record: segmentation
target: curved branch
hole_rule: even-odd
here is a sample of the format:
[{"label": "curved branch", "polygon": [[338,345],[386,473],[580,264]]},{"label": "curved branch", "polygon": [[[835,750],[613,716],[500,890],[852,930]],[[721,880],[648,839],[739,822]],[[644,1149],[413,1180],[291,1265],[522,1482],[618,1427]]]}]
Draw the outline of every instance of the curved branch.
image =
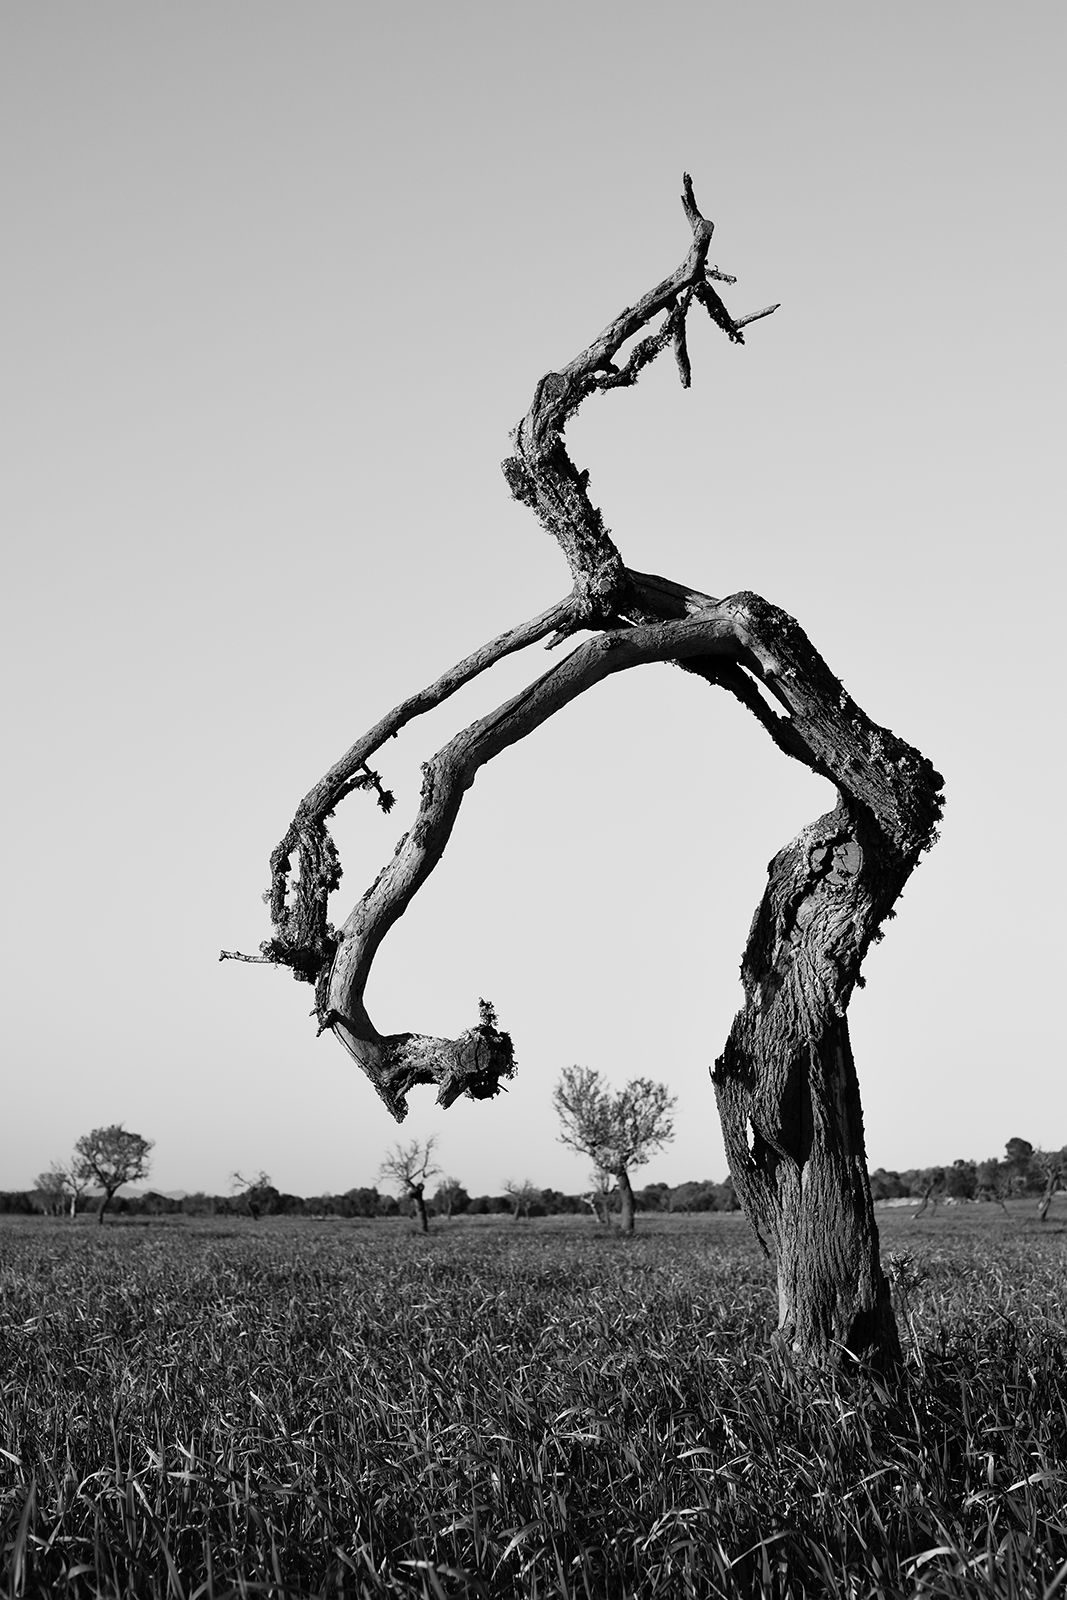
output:
[{"label": "curved branch", "polygon": [[[793,619],[753,593],[718,600],[661,576],[628,570],[563,443],[566,424],[589,395],[628,386],[669,346],[684,388],[692,381],[686,322],[694,302],[737,345],[744,327],[778,309],[772,305],[735,320],[713,285],[734,280],[706,262],[714,226],[700,214],[687,174],[681,200],[693,240],[683,262],[565,365],[541,378],[503,469],[512,493],[560,544],[572,572],[573,593],[552,610],[491,642],[385,717],[309,791],[272,858],[271,911],[276,934],[262,952],[315,984],[320,1027],[334,1030],[398,1120],[414,1083],[437,1083],[439,1103],[494,1095],[514,1070],[513,1045],[484,1001],[479,1023],[454,1039],[377,1032],[363,1003],[370,968],[380,943],[440,858],[478,768],[609,674],[651,661],[670,660],[733,694],[752,712],[780,750],[836,784],[838,803],[774,857],[742,962],[744,1000],[713,1076],[732,1174],[744,1209],[778,1264],[781,1331],[795,1349],[822,1354],[841,1348],[892,1364],[899,1349],[866,1173],[860,1102],[845,1013],[866,952],[923,851],[935,840],[943,781],[924,757],[857,708]],[[607,631],[579,647],[519,695],[461,732],[426,765],[418,817],[339,933],[327,922],[327,899],[341,871],[324,821],[353,787],[373,788],[387,810],[392,798],[366,763],[386,739],[502,657],[550,634],[549,648],[584,627]],[[294,852],[300,857],[297,882],[289,883]]]},{"label": "curved branch", "polygon": [[[271,886],[267,896],[275,935],[261,946],[263,960],[289,966],[298,978],[318,985],[335,953],[338,937],[328,921],[328,896],[341,879],[341,868],[326,823],[337,804],[356,788],[375,787],[382,810],[391,810],[392,798],[365,763],[409,722],[433,709],[501,659],[553,634],[569,634],[581,609],[574,596],[569,595],[546,611],[492,639],[443,673],[435,682],[400,703],[351,746],[303,798],[286,833],[271,855]],[[299,872],[295,882],[291,879],[293,854],[298,856]],[[237,953],[223,952],[220,959],[237,959]]]},{"label": "curved branch", "polygon": [[[939,779],[925,759],[890,732],[871,723],[847,695],[792,617],[757,596],[744,592],[682,619],[602,633],[581,645],[528,688],[459,733],[425,765],[420,809],[412,827],[399,841],[394,856],[345,922],[327,986],[325,1017],[396,1117],[406,1115],[406,1093],[417,1083],[438,1083],[443,1105],[465,1092],[479,1098],[495,1093],[499,1078],[514,1069],[510,1040],[474,1029],[453,1040],[411,1034],[379,1035],[363,1003],[372,963],[380,944],[442,857],[466,793],[482,765],[532,732],[577,697],[610,675],[649,662],[676,661],[709,672],[726,665],[743,680],[749,673],[776,687],[789,712],[790,739],[837,782],[889,856],[913,863],[929,842],[937,816]],[[856,937],[855,971],[877,926],[869,916]],[[889,909],[880,896],[872,896],[871,914]]]}]

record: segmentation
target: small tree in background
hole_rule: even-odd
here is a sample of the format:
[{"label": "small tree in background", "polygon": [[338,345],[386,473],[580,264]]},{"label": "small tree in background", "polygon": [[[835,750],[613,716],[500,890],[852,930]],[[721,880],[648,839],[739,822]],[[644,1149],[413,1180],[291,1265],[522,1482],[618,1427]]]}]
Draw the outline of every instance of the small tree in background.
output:
[{"label": "small tree in background", "polygon": [[615,1185],[611,1175],[596,1166],[591,1173],[591,1189],[580,1197],[590,1209],[594,1218],[607,1228],[612,1227],[612,1199]]},{"label": "small tree in background", "polygon": [[408,1146],[396,1145],[382,1162],[378,1173],[384,1180],[393,1184],[410,1200],[422,1232],[428,1232],[429,1225],[424,1196],[425,1187],[430,1178],[441,1174],[442,1169],[433,1162],[433,1155],[437,1136],[432,1136],[424,1142],[414,1141]]},{"label": "small tree in background", "polygon": [[564,1070],[553,1092],[553,1102],[561,1123],[560,1142],[592,1159],[598,1169],[614,1177],[620,1196],[622,1228],[629,1233],[634,1229],[634,1199],[628,1171],[647,1162],[650,1156],[673,1138],[673,1109],[677,1101],[664,1084],[641,1077],[632,1080],[616,1094],[595,1069],[573,1066]]},{"label": "small tree in background", "polygon": [[262,1210],[262,1203],[265,1191],[273,1189],[270,1175],[261,1168],[256,1177],[250,1180],[245,1178],[238,1170],[233,1171],[231,1188],[242,1201],[253,1220],[258,1220]]},{"label": "small tree in background", "polygon": [[1009,1170],[1012,1193],[1025,1193],[1034,1181],[1034,1168],[1033,1164],[1034,1148],[1030,1141],[1017,1137],[1012,1137],[1006,1142],[1005,1153],[1005,1163]]},{"label": "small tree in background", "polygon": [[68,1187],[68,1177],[66,1171],[56,1162],[48,1170],[38,1175],[34,1185],[34,1197],[39,1207],[47,1216],[62,1216],[70,1205],[72,1216],[75,1204]]},{"label": "small tree in background", "polygon": [[541,1198],[541,1190],[528,1179],[518,1180],[509,1179],[504,1184],[504,1192],[509,1198],[511,1202],[513,1218],[516,1222],[521,1217],[529,1219],[531,1206],[539,1202]]},{"label": "small tree in background", "polygon": [[1067,1168],[1067,1150],[1047,1151],[1037,1149],[1032,1156],[1032,1165],[1043,1181],[1043,1188],[1038,1207],[1038,1218],[1042,1223],[1046,1220],[1051,1201],[1058,1187],[1062,1184]]},{"label": "small tree in background", "polygon": [[98,1222],[102,1223],[105,1210],[120,1187],[127,1183],[140,1180],[147,1176],[150,1164],[149,1156],[154,1142],[124,1129],[120,1123],[93,1130],[76,1141],[74,1170],[88,1182],[96,1182],[103,1190],[97,1216]]},{"label": "small tree in background", "polygon": [[996,1202],[1008,1216],[1005,1200],[1010,1190],[1009,1175],[1005,1165],[998,1161],[994,1156],[979,1163],[976,1170],[977,1177],[975,1193],[976,1200],[983,1202]]},{"label": "small tree in background", "polygon": [[466,1209],[470,1199],[468,1192],[455,1177],[446,1176],[439,1185],[433,1198],[435,1212],[450,1220],[454,1212]]}]

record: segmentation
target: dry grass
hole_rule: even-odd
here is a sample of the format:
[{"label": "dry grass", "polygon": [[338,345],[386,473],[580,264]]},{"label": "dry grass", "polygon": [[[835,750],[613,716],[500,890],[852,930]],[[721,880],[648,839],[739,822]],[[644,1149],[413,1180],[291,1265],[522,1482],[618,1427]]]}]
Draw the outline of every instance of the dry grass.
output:
[{"label": "dry grass", "polygon": [[884,1221],[885,1251],[894,1256],[909,1353],[908,1377],[892,1395],[862,1380],[796,1373],[768,1351],[772,1277],[739,1218],[642,1219],[634,1241],[600,1235],[585,1218],[471,1228],[452,1223],[421,1239],[404,1223],[173,1221],[103,1227],[10,1219],[0,1230],[0,1344],[5,1378],[0,1413],[4,1597],[43,1595],[217,1600],[220,1596],[605,1597],[774,1596],[1053,1598],[1067,1578],[1067,1403],[1065,1399],[1067,1268],[1064,1228],[980,1210]]}]

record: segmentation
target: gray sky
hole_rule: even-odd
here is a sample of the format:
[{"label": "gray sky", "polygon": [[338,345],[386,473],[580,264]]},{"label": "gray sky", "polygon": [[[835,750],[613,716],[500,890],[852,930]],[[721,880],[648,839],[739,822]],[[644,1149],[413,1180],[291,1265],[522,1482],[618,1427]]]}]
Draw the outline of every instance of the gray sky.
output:
[{"label": "gray sky", "polygon": [[[222,1190],[233,1167],[268,1169],[280,1187],[306,1193],[370,1183],[394,1139],[439,1132],[444,1164],[475,1192],[518,1176],[575,1190],[587,1166],[556,1143],[550,1086],[570,1062],[667,1079],[680,1097],[678,1139],[646,1172],[667,1181],[726,1172],[708,1073],[740,998],[737,965],[770,856],[832,801],[827,786],[781,758],[739,706],[664,665],[610,680],[479,775],[442,864],[381,950],[368,998],[378,1027],[454,1034],[488,995],[516,1041],[520,1075],[502,1100],[439,1112],[424,1089],[399,1130],[339,1046],[313,1033],[310,990],[267,968],[217,963],[219,947],[254,950],[266,935],[267,859],[305,789],[383,711],[491,635],[549,605],[569,587],[563,556],[508,494],[498,465],[535,384],[685,255],[680,173],[691,171],[735,314],[783,301],[738,350],[709,328],[693,330],[694,389],[683,395],[666,360],[632,390],[589,403],[569,437],[626,560],[717,594],[753,588],[793,613],[866,711],[921,748],[947,777],[944,836],[911,883],[850,1011],[872,1164],[899,1167],[997,1151],[1009,1136],[1063,1143],[1061,756],[1063,139],[1064,11],[1060,4],[505,4],[13,3],[0,14],[0,181],[5,222],[3,440],[6,917],[2,1054],[14,1093],[0,1135],[0,1187],[22,1187],[93,1125],[118,1120],[156,1140],[155,1186]],[[338,817],[339,921],[391,851],[418,799],[418,763],[459,727],[545,667],[538,650],[475,685],[381,757],[399,808],[388,818],[357,794]]]}]

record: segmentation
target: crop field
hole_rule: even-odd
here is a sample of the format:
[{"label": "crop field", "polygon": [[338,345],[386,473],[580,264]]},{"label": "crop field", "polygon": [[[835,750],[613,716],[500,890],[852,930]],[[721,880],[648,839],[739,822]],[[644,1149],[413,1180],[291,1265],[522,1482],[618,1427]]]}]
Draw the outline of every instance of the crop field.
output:
[{"label": "crop field", "polygon": [[1067,1233],[1055,1206],[1047,1223],[985,1206],[881,1218],[909,1366],[890,1392],[857,1373],[799,1372],[767,1343],[775,1312],[772,1275],[739,1216],[641,1217],[633,1240],[601,1232],[588,1218],[441,1223],[425,1238],[404,1222],[173,1219],[109,1224],[6,1218],[0,1228],[0,1516],[4,1522],[2,1596],[205,1598],[235,1596],[581,1597],[590,1600],[702,1596],[998,1596],[1053,1600],[1067,1581]]}]

